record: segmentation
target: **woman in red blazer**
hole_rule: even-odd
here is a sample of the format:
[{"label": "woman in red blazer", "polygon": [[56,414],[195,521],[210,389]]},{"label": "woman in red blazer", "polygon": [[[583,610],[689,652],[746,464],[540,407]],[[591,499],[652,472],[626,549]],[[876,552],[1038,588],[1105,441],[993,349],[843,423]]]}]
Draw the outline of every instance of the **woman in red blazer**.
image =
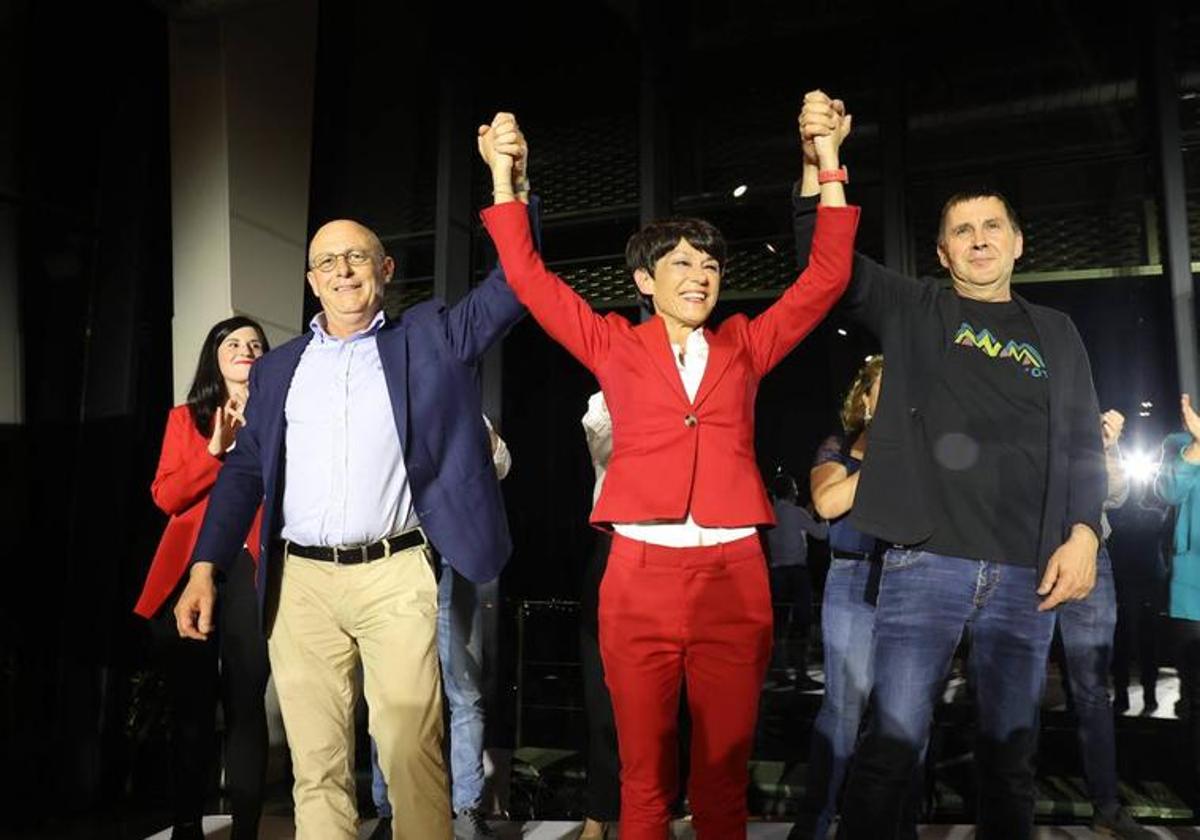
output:
[{"label": "woman in red blazer", "polygon": [[186,404],[174,407],[169,414],[159,465],[151,489],[155,504],[170,516],[134,612],[149,619],[157,659],[167,681],[172,707],[173,840],[202,839],[201,817],[216,754],[214,737],[216,701],[220,690],[227,736],[226,786],[233,804],[233,839],[257,838],[267,747],[264,695],[268,673],[266,647],[259,628],[254,582],[260,510],[239,560],[222,585],[217,636],[204,642],[179,638],[173,613],[212,488],[227,451],[234,446],[246,402],[250,367],[269,347],[261,326],[247,317],[234,317],[215,324],[206,337]]},{"label": "woman in red blazer", "polygon": [[808,267],[771,307],[754,319],[735,313],[714,328],[706,324],[718,297],[725,260],[725,242],[712,224],[691,218],[652,223],[631,238],[625,254],[639,291],[652,303],[655,316],[636,326],[614,312],[600,317],[565,282],[547,270],[533,246],[523,207],[512,199],[524,190],[525,143],[511,115],[501,114],[479,132],[480,153],[492,169],[495,205],[482,213],[484,222],[497,247],[507,281],[543,328],[597,376],[612,418],[612,456],[591,521],[615,531],[599,597],[600,651],[615,713],[621,769],[620,836],[625,840],[664,840],[676,781],[676,722],[681,686],[685,680],[693,725],[689,792],[697,835],[704,840],[745,837],[747,770],[761,685],[770,654],[772,611],[765,563],[756,529],[775,521],[757,467],[754,446],[754,403],[759,380],[821,321],[848,284],[858,211],[845,205],[836,116],[831,107],[806,109],[812,120],[827,120],[817,151],[821,164],[821,203]]}]

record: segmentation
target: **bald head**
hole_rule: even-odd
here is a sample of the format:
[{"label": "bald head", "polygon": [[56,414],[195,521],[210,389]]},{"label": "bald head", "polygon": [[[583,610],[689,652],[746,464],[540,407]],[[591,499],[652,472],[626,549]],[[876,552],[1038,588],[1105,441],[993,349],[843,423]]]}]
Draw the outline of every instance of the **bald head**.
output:
[{"label": "bald head", "polygon": [[[378,236],[369,228],[356,221],[347,219],[341,219],[328,222],[321,226],[314,235],[310,243],[308,254],[310,265],[316,256],[328,253],[336,253],[353,248],[369,251],[379,259],[384,257],[384,249]],[[352,246],[340,244],[351,241],[357,244]]]}]

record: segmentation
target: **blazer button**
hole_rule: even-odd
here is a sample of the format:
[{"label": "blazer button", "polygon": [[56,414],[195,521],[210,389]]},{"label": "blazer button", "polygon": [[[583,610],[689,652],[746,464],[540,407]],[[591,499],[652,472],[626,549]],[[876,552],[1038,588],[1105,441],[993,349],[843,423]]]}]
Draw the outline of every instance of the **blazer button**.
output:
[{"label": "blazer button", "polygon": [[690,427],[694,427],[698,424],[698,420],[695,415],[690,413],[684,416],[684,422],[685,426]]}]

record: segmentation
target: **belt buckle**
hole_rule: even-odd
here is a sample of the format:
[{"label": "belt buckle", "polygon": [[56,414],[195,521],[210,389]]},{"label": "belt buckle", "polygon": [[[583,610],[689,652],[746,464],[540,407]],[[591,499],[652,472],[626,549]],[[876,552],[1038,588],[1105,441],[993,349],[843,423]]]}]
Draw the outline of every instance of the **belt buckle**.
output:
[{"label": "belt buckle", "polygon": [[366,552],[367,546],[361,546],[339,547],[334,547],[334,564],[339,565],[348,564],[340,558],[344,555],[357,554],[359,559],[352,562],[362,563],[366,561]]}]

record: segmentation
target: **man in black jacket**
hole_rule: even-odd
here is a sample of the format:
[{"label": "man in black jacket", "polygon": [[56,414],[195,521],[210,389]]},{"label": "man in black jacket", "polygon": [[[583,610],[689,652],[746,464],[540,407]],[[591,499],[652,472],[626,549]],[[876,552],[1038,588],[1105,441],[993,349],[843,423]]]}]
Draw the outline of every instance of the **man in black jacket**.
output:
[{"label": "man in black jacket", "polygon": [[[1016,213],[1000,194],[984,191],[956,195],[945,203],[938,234],[937,255],[953,281],[950,287],[905,277],[856,254],[853,279],[843,301],[845,310],[879,337],[888,365],[851,516],[851,524],[894,545],[885,557],[876,617],[872,714],[848,784],[839,838],[870,840],[893,837],[916,762],[926,741],[935,701],[964,630],[971,630],[971,672],[978,704],[979,837],[1016,840],[1032,836],[1035,750],[1047,655],[1054,628],[1054,606],[1086,597],[1095,580],[1101,509],[1106,490],[1097,401],[1082,340],[1067,315],[1028,302],[1011,292],[1011,277],[1024,244]],[[805,173],[795,198],[797,243],[802,262],[811,236],[811,196],[823,179],[845,175],[821,172],[806,152]],[[799,125],[807,147],[818,134],[844,130],[842,103],[816,97],[807,101]]]}]

